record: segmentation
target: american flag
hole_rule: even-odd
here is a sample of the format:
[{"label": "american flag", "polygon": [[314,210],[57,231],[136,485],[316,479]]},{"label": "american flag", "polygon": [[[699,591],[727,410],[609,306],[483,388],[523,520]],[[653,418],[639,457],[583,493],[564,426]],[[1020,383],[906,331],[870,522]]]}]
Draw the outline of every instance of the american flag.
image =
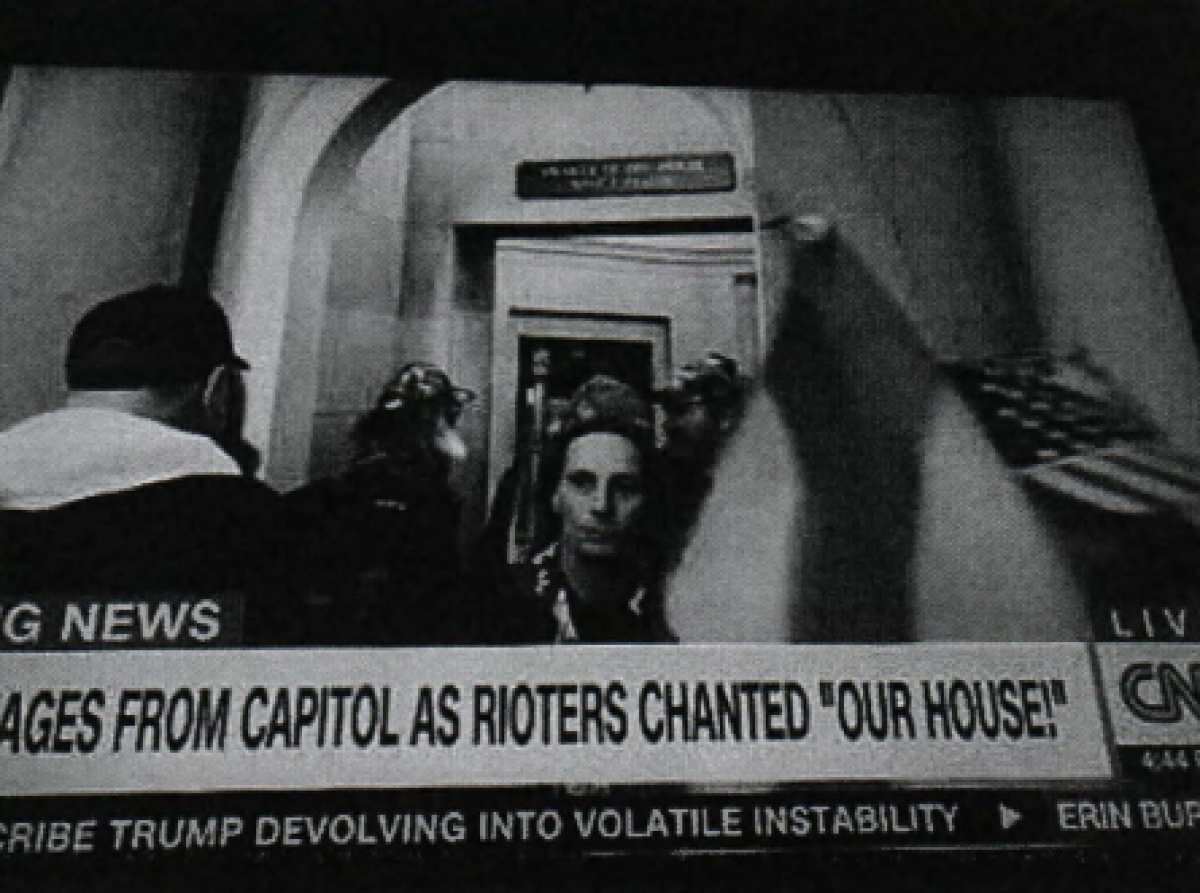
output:
[{"label": "american flag", "polygon": [[1200,524],[1200,460],[1169,447],[1141,409],[1081,353],[1062,355],[1049,352],[966,361],[947,361],[942,365],[983,426],[1003,459],[1023,481],[1107,511],[1130,515],[1147,515],[1171,509]]}]

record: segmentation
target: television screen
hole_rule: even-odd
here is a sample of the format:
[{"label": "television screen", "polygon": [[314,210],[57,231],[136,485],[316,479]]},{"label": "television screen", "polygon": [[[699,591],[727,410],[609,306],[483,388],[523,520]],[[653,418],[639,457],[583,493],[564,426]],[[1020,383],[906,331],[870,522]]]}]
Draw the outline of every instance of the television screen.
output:
[{"label": "television screen", "polygon": [[[0,439],[0,875],[25,885],[296,883],[396,887],[599,880],[787,884],[774,865],[849,884],[853,866],[874,865],[876,885],[906,866],[956,869],[971,887],[990,884],[984,865],[1107,873],[1143,860],[1184,873],[1200,817],[1200,606],[1200,378],[1186,162],[1190,122],[1172,138],[1158,80],[1108,83],[1094,66],[1056,83],[973,78],[898,84],[788,75],[773,41],[755,77],[743,45],[708,78],[679,45],[643,71],[635,48],[601,64],[596,42],[583,41],[578,71],[560,53],[499,63],[462,34],[459,63],[385,63],[376,43],[324,65],[306,6],[297,39],[260,64],[231,64],[221,46],[163,61],[132,36],[117,60],[71,44],[49,65],[16,51],[0,88],[0,326],[5,344]],[[509,41],[580,35],[558,19]],[[150,18],[172,49],[182,20]],[[612,10],[589,35],[616,33]],[[764,34],[767,5],[744,20]],[[339,20],[360,35],[362,9]]]}]

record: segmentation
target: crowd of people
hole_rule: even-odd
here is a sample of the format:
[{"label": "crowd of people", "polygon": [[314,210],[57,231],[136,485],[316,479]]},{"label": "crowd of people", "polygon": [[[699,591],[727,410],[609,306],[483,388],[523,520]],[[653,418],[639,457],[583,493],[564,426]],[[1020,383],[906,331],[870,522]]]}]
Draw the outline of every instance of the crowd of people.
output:
[{"label": "crowd of people", "polygon": [[[578,388],[546,441],[532,498],[548,521],[522,561],[510,562],[484,535],[474,547],[460,550],[462,500],[451,485],[451,471],[468,453],[456,423],[476,396],[431,363],[403,364],[353,430],[355,457],[343,472],[281,495],[255,477],[260,456],[242,437],[245,362],[236,354],[226,315],[208,294],[160,284],[102,302],[80,319],[67,346],[67,405],[0,431],[0,594],[70,594],[120,598],[205,592],[236,594],[243,600],[245,644],[386,646],[655,642],[676,640],[665,619],[663,584],[686,545],[709,489],[720,451],[740,419],[746,386],[737,362],[716,352],[683,367],[671,387],[647,395],[612,377],[597,375]],[[486,529],[503,529],[507,508],[499,498]]]}]

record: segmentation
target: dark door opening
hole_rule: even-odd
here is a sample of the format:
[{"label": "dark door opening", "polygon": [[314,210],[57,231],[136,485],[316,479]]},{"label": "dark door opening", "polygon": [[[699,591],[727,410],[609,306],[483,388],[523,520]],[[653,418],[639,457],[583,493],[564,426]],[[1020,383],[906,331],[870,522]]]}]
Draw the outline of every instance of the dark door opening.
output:
[{"label": "dark door opening", "polygon": [[[571,396],[579,386],[595,375],[607,375],[627,384],[649,399],[654,380],[653,345],[644,342],[523,336],[519,340],[519,364],[517,397],[518,451],[543,438],[547,427],[557,420],[565,410]],[[535,428],[534,421],[540,414],[541,422]]]},{"label": "dark door opening", "polygon": [[513,472],[516,476],[514,515],[509,552],[509,560],[520,560],[535,546],[550,535],[553,522],[539,501],[543,483],[540,479],[546,442],[569,406],[570,398],[579,387],[595,375],[606,375],[625,383],[649,399],[654,385],[654,364],[653,345],[647,342],[559,337],[523,336],[518,338],[519,352],[518,384],[516,397],[517,447]]}]

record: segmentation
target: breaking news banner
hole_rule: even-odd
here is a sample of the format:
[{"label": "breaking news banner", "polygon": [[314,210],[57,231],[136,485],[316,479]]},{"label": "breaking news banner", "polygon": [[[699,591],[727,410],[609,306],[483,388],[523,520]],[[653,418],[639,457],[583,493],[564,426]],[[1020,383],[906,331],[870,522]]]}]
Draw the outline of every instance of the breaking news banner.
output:
[{"label": "breaking news banner", "polygon": [[124,650],[144,648],[214,648],[235,646],[242,642],[243,614],[243,596],[235,593],[203,596],[124,597],[116,600],[92,596],[71,597],[41,594],[0,602],[0,652],[11,650]]},{"label": "breaking news banner", "polygon": [[585,655],[557,648],[445,650],[432,662],[423,650],[237,651],[195,651],[43,655],[7,654],[0,658],[0,789],[8,796],[275,789],[461,787],[544,784],[775,784],[798,780],[945,782],[1107,779],[1111,768],[1086,645],[904,646],[688,646],[675,649],[597,646]]},{"label": "breaking news banner", "polygon": [[0,859],[14,869],[42,864],[158,865],[179,855],[210,860],[332,860],[350,854],[369,863],[470,852],[495,855],[743,852],[857,848],[1072,847],[1129,842],[1118,830],[1174,834],[1200,824],[1200,797],[1142,796],[1113,785],[1114,773],[1089,644],[969,644],[893,646],[721,646],[404,650],[151,650],[116,653],[5,653],[0,659]]},{"label": "breaking news banner", "polygon": [[[971,644],[903,646],[727,646],[464,649],[429,650],[203,651],[8,653],[0,657],[0,860],[12,873],[47,865],[160,866],[181,855],[218,865],[278,859],[289,865],[448,859],[465,852],[489,857],[943,848],[1062,849],[1174,843],[1200,824],[1200,796],[1116,784],[1089,644]],[[1139,678],[1131,686],[1149,703],[1156,703]]]}]

